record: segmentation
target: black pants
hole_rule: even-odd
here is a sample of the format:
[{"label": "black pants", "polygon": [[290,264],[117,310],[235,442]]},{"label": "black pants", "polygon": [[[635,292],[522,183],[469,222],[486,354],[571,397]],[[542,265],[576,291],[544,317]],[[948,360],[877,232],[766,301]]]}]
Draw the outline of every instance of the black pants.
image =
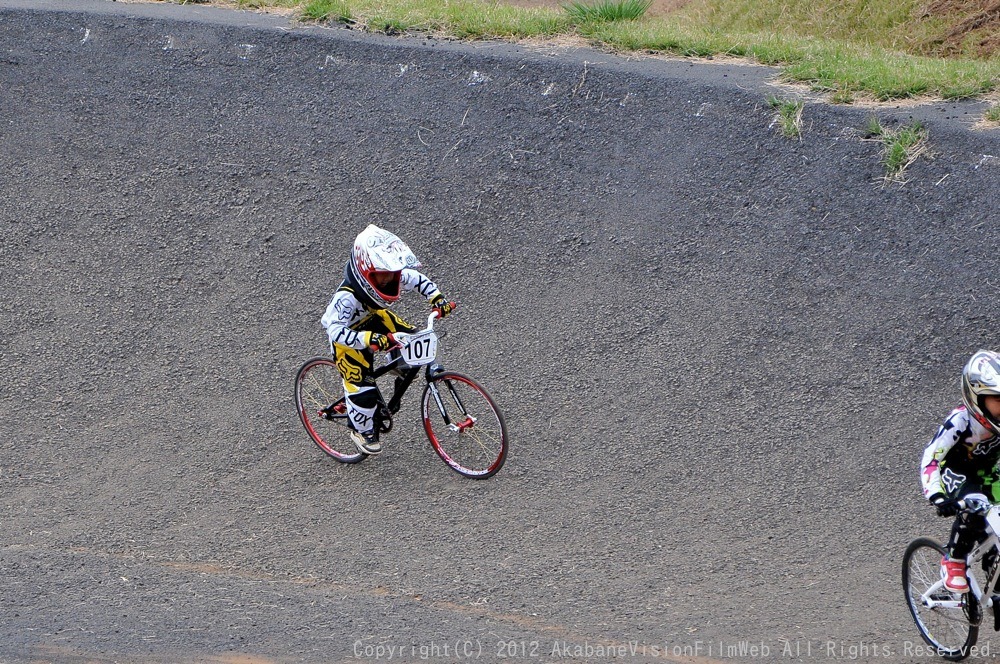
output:
[{"label": "black pants", "polygon": [[[986,523],[984,515],[976,514],[960,513],[955,519],[947,546],[949,557],[954,560],[963,560],[971,551],[978,542],[986,537]],[[981,485],[973,482],[965,482],[954,492],[948,496],[952,498],[961,498],[974,493],[985,494],[989,496]]]}]

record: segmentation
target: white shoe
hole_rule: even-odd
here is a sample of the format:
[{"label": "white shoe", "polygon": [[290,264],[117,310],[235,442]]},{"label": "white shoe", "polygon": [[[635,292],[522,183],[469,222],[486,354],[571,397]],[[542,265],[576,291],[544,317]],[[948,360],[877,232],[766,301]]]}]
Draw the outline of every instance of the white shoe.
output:
[{"label": "white shoe", "polygon": [[351,438],[358,450],[365,454],[373,455],[378,454],[382,451],[382,447],[378,439],[377,433],[373,430],[366,432],[359,432],[355,431],[351,433]]}]

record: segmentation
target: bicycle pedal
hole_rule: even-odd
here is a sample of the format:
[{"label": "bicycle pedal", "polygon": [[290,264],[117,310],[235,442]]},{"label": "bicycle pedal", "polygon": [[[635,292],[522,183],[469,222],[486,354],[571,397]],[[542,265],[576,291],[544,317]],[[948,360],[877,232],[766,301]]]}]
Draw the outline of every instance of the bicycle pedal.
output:
[{"label": "bicycle pedal", "polygon": [[338,416],[344,415],[347,411],[346,406],[343,402],[339,402],[320,410],[319,413],[324,419],[331,420],[335,419]]}]

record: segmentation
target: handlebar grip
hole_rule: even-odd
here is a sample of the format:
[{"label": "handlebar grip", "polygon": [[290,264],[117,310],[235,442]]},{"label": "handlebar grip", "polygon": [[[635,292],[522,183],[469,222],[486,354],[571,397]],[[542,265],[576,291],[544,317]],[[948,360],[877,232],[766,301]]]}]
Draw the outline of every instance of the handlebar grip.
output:
[{"label": "handlebar grip", "polygon": [[984,495],[980,494],[970,494],[957,501],[957,505],[961,510],[965,510],[973,512],[986,513],[993,505],[991,501]]}]

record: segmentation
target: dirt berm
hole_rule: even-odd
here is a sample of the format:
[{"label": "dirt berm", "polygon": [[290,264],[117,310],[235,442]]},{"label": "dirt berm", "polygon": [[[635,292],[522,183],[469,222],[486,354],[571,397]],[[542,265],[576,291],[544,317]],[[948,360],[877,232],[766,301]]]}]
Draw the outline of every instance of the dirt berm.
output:
[{"label": "dirt berm", "polygon": [[[0,401],[0,662],[185,662],[488,661],[707,661],[752,658],[924,661],[899,588],[900,558],[911,537],[947,532],[918,494],[918,466],[923,446],[958,398],[957,372],[975,348],[998,346],[1000,136],[972,129],[982,102],[868,110],[807,103],[801,141],[780,136],[766,101],[774,69],[617,57],[588,50],[380,38],[292,24],[287,19],[194,6],[0,0]],[[480,379],[501,403],[514,442],[504,470],[484,483],[462,479],[439,461],[423,436],[415,400],[406,403],[382,457],[343,467],[316,449],[297,420],[291,392],[298,365],[327,349],[319,318],[340,278],[352,237],[371,221],[400,233],[460,309],[441,325],[443,362]],[[879,143],[861,139],[872,113],[889,127],[921,117],[929,130],[929,154],[909,167],[905,185],[882,186]],[[418,321],[427,306],[413,298],[400,311]]]}]

